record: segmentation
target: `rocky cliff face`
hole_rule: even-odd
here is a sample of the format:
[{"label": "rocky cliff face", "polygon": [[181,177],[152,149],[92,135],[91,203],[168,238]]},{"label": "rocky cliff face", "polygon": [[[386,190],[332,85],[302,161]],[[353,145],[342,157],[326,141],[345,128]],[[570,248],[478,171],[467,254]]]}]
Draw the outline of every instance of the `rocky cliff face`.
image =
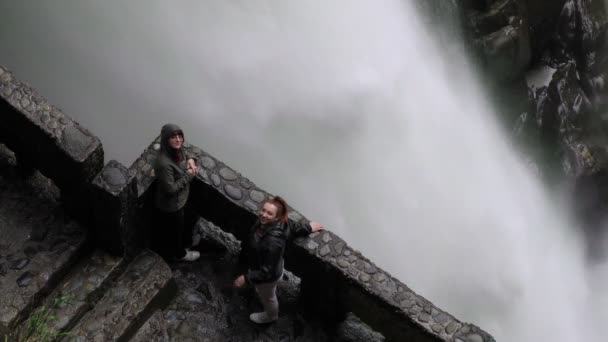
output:
[{"label": "rocky cliff face", "polygon": [[482,67],[496,101],[504,112],[507,125],[512,125],[516,139],[536,152],[534,156],[541,168],[549,177],[565,175],[573,184],[579,212],[591,226],[598,224],[608,198],[607,148],[608,92],[605,85],[608,68],[606,34],[608,19],[604,0],[463,0],[461,4],[464,13],[468,44]]}]

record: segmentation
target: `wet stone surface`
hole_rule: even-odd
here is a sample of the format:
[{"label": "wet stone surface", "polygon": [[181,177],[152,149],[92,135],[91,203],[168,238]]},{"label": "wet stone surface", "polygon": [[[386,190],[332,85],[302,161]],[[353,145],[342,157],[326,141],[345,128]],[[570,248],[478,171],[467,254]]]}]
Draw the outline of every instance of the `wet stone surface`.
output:
[{"label": "wet stone surface", "polygon": [[226,184],[224,188],[226,193],[229,196],[234,199],[237,200],[241,199],[243,196],[243,195],[240,189],[230,184]]},{"label": "wet stone surface", "polygon": [[71,119],[64,115],[60,110],[53,106],[49,105],[47,100],[26,84],[18,80],[12,73],[0,66],[0,70],[2,73],[0,80],[0,97],[4,97],[7,102],[45,132],[49,136],[53,138],[64,151],[77,160],[83,160],[93,150],[98,147],[100,143],[97,138],[81,127]]},{"label": "wet stone surface", "polygon": [[[454,335],[462,324],[453,317],[437,308],[427,300],[413,292],[404,285],[387,273],[376,266],[359,252],[348,248],[345,242],[338,236],[329,231],[311,234],[308,239],[296,240],[296,243],[313,255],[323,259],[327,263],[336,267],[344,276],[360,283],[364,288],[375,296],[378,301],[384,301],[395,306],[395,310],[401,312],[419,325],[423,329],[443,339],[449,340]],[[484,341],[490,341],[490,337],[482,331],[478,335],[487,337]],[[356,308],[363,311],[367,308]],[[409,319],[403,316],[404,321]]]},{"label": "wet stone surface", "polygon": [[338,325],[335,338],[335,342],[381,342],[385,341],[385,337],[372,329],[352,313],[348,313],[346,319]]},{"label": "wet stone surface", "polygon": [[261,191],[257,190],[252,190],[250,193],[250,195],[251,199],[255,201],[260,203],[260,202],[264,201],[266,195]]},{"label": "wet stone surface", "polygon": [[131,342],[170,342],[169,337],[167,333],[165,321],[161,311],[157,310],[143,326],[139,330],[135,336],[131,340]]},{"label": "wet stone surface", "polygon": [[110,161],[102,171],[101,175],[101,179],[108,189],[115,190],[113,189],[119,188],[125,184],[127,180],[127,171],[125,167],[120,164],[114,161]]},{"label": "wet stone surface", "polygon": [[124,337],[131,325],[133,319],[143,314],[151,302],[170,284],[171,272],[162,259],[152,252],[143,252],[130,263],[125,271],[97,303],[95,307],[84,316],[70,332],[74,341],[113,341]]},{"label": "wet stone surface", "polygon": [[[95,143],[95,139],[91,135],[84,131],[77,125],[64,125],[68,122],[64,120],[59,120],[65,127],[63,135],[63,139],[66,150],[72,155],[77,158],[78,157],[86,155],[87,151],[89,150],[91,145]],[[57,128],[57,123],[55,122],[53,129]]]},{"label": "wet stone surface", "polygon": [[82,248],[85,240],[84,229],[73,220],[65,216],[57,200],[57,191],[47,179],[36,173],[26,179],[21,178],[17,173],[14,156],[4,146],[0,144],[0,228],[0,239],[2,246],[0,260],[0,325],[8,326],[13,324],[40,291],[45,291],[53,281],[76,261],[76,257]]},{"label": "wet stone surface", "polygon": [[219,173],[222,178],[226,180],[231,181],[235,180],[239,177],[238,176],[235,171],[226,167],[225,167],[221,169],[220,169]]},{"label": "wet stone surface", "polygon": [[[122,259],[118,257],[111,256],[99,250],[95,250],[91,255],[85,257],[83,261],[73,267],[68,275],[45,300],[43,305],[49,309],[49,314],[56,319],[49,320],[47,328],[51,331],[60,331],[76,320],[92,305],[94,305],[95,295],[103,291],[102,285],[109,280],[117,269]],[[21,329],[25,330],[29,324],[29,319],[20,325]]]},{"label": "wet stone surface", "polygon": [[231,285],[234,278],[238,275],[237,262],[240,243],[232,236],[205,222],[198,228],[203,230],[201,244],[197,247],[201,252],[201,259],[193,263],[177,262],[170,263],[178,288],[178,294],[168,307],[162,310],[165,330],[159,328],[158,317],[148,323],[155,328],[146,327],[147,331],[153,331],[151,341],[287,341],[300,341],[321,342],[330,340],[318,324],[307,320],[300,313],[298,306],[300,279],[287,272],[286,280],[281,282],[278,288],[278,294],[280,309],[280,319],[271,325],[259,326],[249,321],[249,313],[261,310],[261,305],[251,288],[236,290]]}]

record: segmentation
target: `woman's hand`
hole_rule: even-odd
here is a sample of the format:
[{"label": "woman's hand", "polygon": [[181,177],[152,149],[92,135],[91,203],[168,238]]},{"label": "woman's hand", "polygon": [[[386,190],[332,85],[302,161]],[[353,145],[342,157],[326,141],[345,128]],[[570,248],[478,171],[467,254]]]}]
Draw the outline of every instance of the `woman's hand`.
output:
[{"label": "woman's hand", "polygon": [[187,160],[187,169],[190,173],[194,175],[198,172],[198,168],[194,159],[191,158]]},{"label": "woman's hand", "polygon": [[233,283],[233,286],[236,288],[241,288],[246,284],[244,275],[241,275],[235,279]]},{"label": "woman's hand", "polygon": [[317,232],[324,229],[323,225],[321,223],[313,221],[312,222],[311,220],[310,225],[312,229],[312,233]]}]

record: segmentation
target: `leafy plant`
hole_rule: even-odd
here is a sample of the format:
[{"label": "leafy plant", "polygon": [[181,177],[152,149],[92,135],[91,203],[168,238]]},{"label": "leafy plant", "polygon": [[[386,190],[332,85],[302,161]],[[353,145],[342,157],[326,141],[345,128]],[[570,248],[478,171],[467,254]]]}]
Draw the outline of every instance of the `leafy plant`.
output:
[{"label": "leafy plant", "polygon": [[[53,299],[49,306],[42,306],[28,318],[21,331],[19,331],[15,339],[18,342],[48,342],[53,341],[61,337],[68,336],[70,333],[60,332],[49,326],[50,322],[57,320],[57,317],[53,313],[54,310],[64,305],[70,305],[72,297],[71,295],[61,295]],[[8,336],[5,336],[5,342],[8,342]]]}]

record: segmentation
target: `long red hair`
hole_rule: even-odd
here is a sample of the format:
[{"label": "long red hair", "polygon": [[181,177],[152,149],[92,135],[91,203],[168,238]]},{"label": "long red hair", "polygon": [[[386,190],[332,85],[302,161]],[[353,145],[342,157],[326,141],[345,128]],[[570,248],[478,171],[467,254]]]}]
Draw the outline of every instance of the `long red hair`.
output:
[{"label": "long red hair", "polygon": [[288,212],[287,210],[288,206],[286,202],[282,197],[278,196],[275,196],[268,199],[266,199],[262,205],[267,204],[265,203],[270,203],[276,206],[277,210],[277,217],[280,221],[284,223],[287,222],[288,218]]}]

